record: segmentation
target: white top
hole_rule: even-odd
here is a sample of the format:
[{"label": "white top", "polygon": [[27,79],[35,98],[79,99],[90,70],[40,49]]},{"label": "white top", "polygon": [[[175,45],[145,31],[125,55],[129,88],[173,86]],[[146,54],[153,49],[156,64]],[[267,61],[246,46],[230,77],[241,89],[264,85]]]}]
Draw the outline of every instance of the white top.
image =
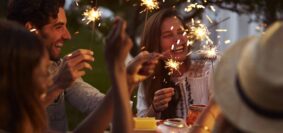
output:
[{"label": "white top", "polygon": [[[213,86],[212,83],[212,73],[213,75],[212,67],[211,63],[206,62],[203,68],[199,69],[200,66],[195,62],[192,62],[188,71],[184,73],[181,77],[178,77],[171,80],[180,86],[181,98],[176,108],[177,116],[181,118],[185,118],[187,117],[188,109],[191,104],[200,104],[207,105],[209,101],[210,94],[210,90],[211,90]],[[138,91],[137,106],[137,116],[140,117],[146,117],[147,111],[148,113],[149,108],[146,104],[145,97],[143,92],[144,90],[142,86],[141,85]],[[160,112],[156,117],[159,118],[160,116]],[[198,71],[196,71],[197,69],[198,67]],[[187,86],[186,84],[187,81]]]}]

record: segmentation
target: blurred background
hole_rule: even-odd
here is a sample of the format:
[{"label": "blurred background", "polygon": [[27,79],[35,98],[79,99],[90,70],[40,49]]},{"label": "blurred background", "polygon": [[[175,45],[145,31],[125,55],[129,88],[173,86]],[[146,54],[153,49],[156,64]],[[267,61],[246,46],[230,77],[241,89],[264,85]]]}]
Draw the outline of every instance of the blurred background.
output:
[{"label": "blurred background", "polygon": [[[220,54],[237,40],[249,35],[261,35],[267,27],[274,22],[282,19],[283,1],[279,0],[157,0],[159,9],[151,11],[145,11],[146,7],[141,5],[141,0],[66,0],[65,8],[66,10],[68,21],[68,27],[73,39],[69,41],[64,45],[63,56],[77,49],[82,48],[90,49],[94,51],[96,61],[92,64],[94,68],[92,71],[87,71],[87,75],[83,77],[85,81],[91,84],[100,90],[101,92],[106,93],[110,85],[110,83],[104,60],[104,55],[103,51],[104,45],[103,41],[112,25],[115,16],[122,16],[128,23],[127,31],[134,43],[134,46],[129,56],[129,60],[138,54],[139,50],[139,43],[141,31],[143,30],[144,21],[146,20],[146,13],[149,16],[160,9],[167,7],[176,7],[186,22],[190,22],[192,18],[201,20],[208,28],[210,37],[216,47],[219,55]],[[87,9],[92,7],[98,8],[102,13],[100,19],[94,23],[87,24],[82,21],[83,17],[83,12]],[[69,125],[71,131],[85,116],[71,106],[67,105]],[[8,0],[0,0],[0,18],[4,19],[7,12],[7,8]],[[136,93],[131,97],[134,102],[133,109],[135,113],[135,109]]]}]

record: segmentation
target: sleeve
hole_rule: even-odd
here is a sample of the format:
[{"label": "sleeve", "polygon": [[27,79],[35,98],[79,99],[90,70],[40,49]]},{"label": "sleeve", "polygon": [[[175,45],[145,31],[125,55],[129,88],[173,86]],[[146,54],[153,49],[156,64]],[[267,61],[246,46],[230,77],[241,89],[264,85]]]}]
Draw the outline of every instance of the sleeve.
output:
[{"label": "sleeve", "polygon": [[214,81],[214,73],[217,66],[221,58],[221,55],[217,55],[217,59],[215,61],[211,62],[209,66],[210,66],[209,71],[208,83],[209,95],[209,99],[213,98]]},{"label": "sleeve", "polygon": [[79,110],[83,113],[90,113],[94,110],[96,109],[103,99],[105,95],[95,88],[89,84],[85,82],[84,82],[82,78],[79,78],[68,88],[65,90],[65,97],[70,104]]},{"label": "sleeve", "polygon": [[146,117],[147,115],[148,110],[149,112],[149,108],[146,103],[146,99],[145,98],[143,85],[140,83],[139,86],[137,94],[137,116],[140,117]]},{"label": "sleeve", "polygon": [[213,79],[213,75],[214,71],[212,65],[211,66],[209,70],[208,81],[208,89],[209,93],[208,97],[209,95],[209,100],[213,97],[212,93],[214,86]]}]

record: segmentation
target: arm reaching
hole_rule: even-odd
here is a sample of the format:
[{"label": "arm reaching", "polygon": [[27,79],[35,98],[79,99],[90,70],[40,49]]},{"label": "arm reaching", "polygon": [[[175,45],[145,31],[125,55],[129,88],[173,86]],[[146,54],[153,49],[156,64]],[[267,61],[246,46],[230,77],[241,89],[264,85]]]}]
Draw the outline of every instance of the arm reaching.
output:
[{"label": "arm reaching", "polygon": [[106,57],[107,67],[109,71],[111,79],[112,87],[108,93],[105,97],[100,106],[85,119],[75,131],[76,132],[86,132],[84,133],[91,132],[89,133],[98,132],[103,132],[109,123],[111,119],[113,113],[113,132],[122,133],[128,133],[132,132],[133,128],[133,123],[131,110],[129,102],[129,94],[127,82],[126,72],[126,68],[124,63],[127,55],[132,46],[132,43],[130,39],[127,35],[125,31],[126,27],[126,23],[122,20],[118,18],[116,19],[114,27],[110,33],[106,40],[105,57]]}]

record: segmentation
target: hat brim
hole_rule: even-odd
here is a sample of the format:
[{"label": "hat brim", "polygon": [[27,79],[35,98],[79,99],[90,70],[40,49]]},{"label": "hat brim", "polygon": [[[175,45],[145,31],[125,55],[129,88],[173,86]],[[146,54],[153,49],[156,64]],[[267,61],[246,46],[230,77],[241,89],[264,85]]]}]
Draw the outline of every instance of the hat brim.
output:
[{"label": "hat brim", "polygon": [[283,120],[273,119],[268,118],[257,114],[246,105],[240,97],[236,88],[237,65],[243,51],[246,46],[257,43],[257,39],[254,37],[249,37],[239,41],[228,49],[223,56],[217,66],[214,76],[214,87],[213,94],[216,101],[219,105],[225,117],[238,128],[242,130],[247,132],[264,133],[274,133],[283,132],[279,130],[283,128]]}]

